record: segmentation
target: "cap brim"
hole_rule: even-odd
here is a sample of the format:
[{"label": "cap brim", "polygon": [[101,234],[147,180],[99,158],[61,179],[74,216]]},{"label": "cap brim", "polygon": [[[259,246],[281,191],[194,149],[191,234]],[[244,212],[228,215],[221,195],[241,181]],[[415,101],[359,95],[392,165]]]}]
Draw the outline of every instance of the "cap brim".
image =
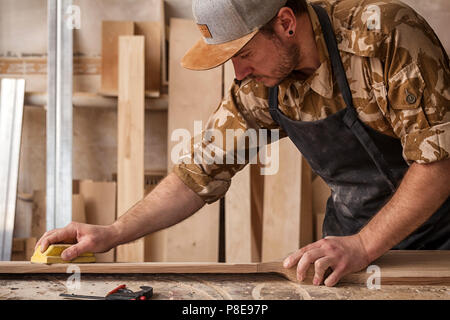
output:
[{"label": "cap brim", "polygon": [[221,44],[206,44],[203,39],[199,40],[185,55],[180,64],[185,68],[193,70],[206,70],[211,69],[223,64],[230,59],[244,47],[256,34],[259,30],[256,30],[245,36],[235,40]]}]

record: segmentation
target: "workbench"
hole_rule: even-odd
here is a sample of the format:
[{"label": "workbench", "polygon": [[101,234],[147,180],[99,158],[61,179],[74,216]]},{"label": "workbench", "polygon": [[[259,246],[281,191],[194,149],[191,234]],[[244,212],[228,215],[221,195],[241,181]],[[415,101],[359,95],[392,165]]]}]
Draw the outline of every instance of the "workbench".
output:
[{"label": "workbench", "polygon": [[254,274],[250,275],[232,274],[176,274],[136,275],[81,275],[81,290],[69,291],[65,288],[68,275],[56,274],[44,274],[40,275],[0,275],[0,299],[51,300],[63,299],[58,294],[75,292],[78,294],[103,296],[112,289],[122,284],[126,284],[131,290],[136,291],[143,285],[153,286],[154,294],[152,299],[159,300],[289,300],[337,300],[370,299],[382,300],[411,299],[450,300],[450,286],[436,285],[382,285],[380,290],[371,290],[364,286],[352,284],[337,285],[336,287],[315,286],[294,283],[280,276],[268,274],[264,275]]},{"label": "workbench", "polygon": [[[0,299],[9,299],[50,300],[61,299],[59,293],[71,293],[102,296],[119,285],[124,284],[133,291],[138,291],[140,286],[150,286],[154,288],[153,300],[342,300],[364,299],[383,300],[409,299],[442,300],[450,300],[450,251],[392,251],[372,263],[381,269],[381,287],[377,289],[369,289],[366,281],[371,275],[364,270],[347,276],[335,287],[315,286],[309,281],[299,283],[295,281],[295,269],[285,271],[281,266],[281,262],[272,262],[263,264],[189,263],[144,263],[78,264],[38,265],[27,262],[0,262]],[[79,288],[69,289],[74,276],[73,271],[78,268],[80,272]],[[312,269],[307,277],[312,278]]]}]

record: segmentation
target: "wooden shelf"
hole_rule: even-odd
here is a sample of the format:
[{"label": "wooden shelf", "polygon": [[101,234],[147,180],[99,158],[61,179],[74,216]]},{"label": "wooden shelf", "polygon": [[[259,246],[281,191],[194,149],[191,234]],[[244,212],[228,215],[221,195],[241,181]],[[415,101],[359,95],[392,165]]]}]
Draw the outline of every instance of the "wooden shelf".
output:
[{"label": "wooden shelf", "polygon": [[[73,94],[73,103],[74,107],[85,108],[112,108],[117,109],[118,101],[117,97],[100,95],[100,94],[84,92],[77,92]],[[145,109],[152,111],[168,111],[168,94],[163,94],[157,98],[145,98]],[[47,104],[47,92],[26,92],[25,97],[25,105],[28,106],[45,107]]]}]

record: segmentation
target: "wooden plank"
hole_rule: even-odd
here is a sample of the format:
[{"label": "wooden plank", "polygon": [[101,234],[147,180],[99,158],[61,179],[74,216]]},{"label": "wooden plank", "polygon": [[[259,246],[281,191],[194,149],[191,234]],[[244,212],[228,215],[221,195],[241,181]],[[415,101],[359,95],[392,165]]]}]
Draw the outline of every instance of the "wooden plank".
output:
[{"label": "wooden plank", "polygon": [[[193,21],[181,19],[171,19],[170,52],[170,87],[168,120],[169,146],[168,144],[169,155],[176,142],[171,140],[172,132],[176,129],[181,128],[188,129],[193,136],[194,121],[202,121],[204,127],[208,118],[220,101],[222,96],[222,67],[203,72],[198,72],[187,70],[181,67],[180,62],[185,53],[200,37],[199,31]],[[163,245],[163,253],[162,261],[186,261],[209,262],[218,261],[219,215],[219,201],[211,205],[207,205],[194,215],[181,223],[166,230],[160,235]],[[173,164],[169,156],[168,171],[172,168]]]},{"label": "wooden plank", "polygon": [[169,28],[166,23],[165,8],[165,0],[159,0],[159,11],[160,15],[159,16],[161,36],[161,62],[162,66],[161,75],[161,84],[167,86],[168,84],[168,78],[169,73],[168,68],[169,67],[168,60],[168,40],[167,38],[168,32],[165,31]]},{"label": "wooden plank", "polygon": [[[118,116],[118,183],[117,210],[118,217],[125,214],[132,206],[143,198],[144,160],[144,123],[145,115],[144,102],[145,98],[144,79],[145,73],[144,36],[124,36],[119,39],[119,93]],[[145,258],[144,245],[144,239],[139,239],[132,243],[117,247],[117,262],[143,262]]]},{"label": "wooden plank", "polygon": [[33,192],[33,212],[32,219],[31,236],[40,239],[46,230],[46,194],[45,190],[38,190]]},{"label": "wooden plank", "polygon": [[[381,285],[401,284],[408,285],[450,285],[450,251],[399,251],[395,250],[387,253],[372,263],[381,269]],[[280,261],[273,262],[240,264],[228,263],[104,263],[82,264],[77,265],[82,273],[99,274],[175,274],[179,273],[186,274],[201,274],[205,273],[230,274],[277,273],[292,281],[297,282],[295,267],[287,270],[283,268]],[[66,273],[68,264],[55,264],[51,265],[33,264],[29,262],[0,262],[0,274],[51,274]],[[355,284],[365,286],[372,273],[367,273],[365,269],[343,277],[339,284]],[[304,283],[310,285],[314,272],[312,266]]]},{"label": "wooden plank", "polygon": [[101,86],[100,93],[109,96],[117,96],[118,92],[118,82],[119,72],[118,68],[119,60],[119,36],[130,36],[134,34],[135,27],[134,22],[128,21],[102,21],[102,65]]},{"label": "wooden plank", "polygon": [[145,86],[146,96],[153,97],[160,97],[161,79],[161,27],[159,22],[135,22],[135,35],[143,35],[145,38]]},{"label": "wooden plank", "polygon": [[261,164],[251,164],[250,167],[251,193],[251,223],[252,245],[252,262],[261,262],[262,252],[263,223],[264,209],[264,175],[261,174]]},{"label": "wooden plank", "polygon": [[277,173],[273,175],[266,175],[264,183],[264,204],[262,258],[262,262],[281,259],[299,248],[300,230],[301,192],[301,172],[302,164],[301,155],[293,143],[288,139],[283,139],[279,141],[279,169]]},{"label": "wooden plank", "polygon": [[[86,221],[88,224],[99,225],[110,225],[115,221],[116,213],[116,182],[96,182],[89,180],[84,180],[79,182],[79,193],[83,196],[85,203],[86,217]],[[105,253],[99,253],[95,255],[98,262],[114,262],[115,249],[112,249]]]},{"label": "wooden plank", "polygon": [[[85,92],[75,92],[73,95],[73,104],[75,108],[108,108],[117,109],[117,97],[108,97],[99,95],[95,93]],[[160,95],[160,98],[150,99],[146,99],[146,110],[155,111],[167,111],[168,107],[168,94]],[[45,106],[47,102],[47,97],[46,93],[40,92],[26,92],[25,97],[25,106]]]},{"label": "wooden plank", "polygon": [[315,217],[315,241],[322,239],[323,225],[324,220],[325,218],[325,214],[316,214]]},{"label": "wooden plank", "polygon": [[23,114],[25,86],[25,80],[7,79],[2,79],[1,84],[0,125],[0,147],[2,151],[0,154],[0,260],[10,260],[11,254],[16,205],[17,188],[19,169],[19,161],[22,131]]},{"label": "wooden plank", "polygon": [[237,262],[241,263],[252,262],[252,243],[251,220],[250,167],[248,164],[242,171],[237,173],[232,179],[232,183],[225,197],[225,227],[226,257],[226,262]]},{"label": "wooden plank", "polygon": [[85,202],[83,196],[79,194],[74,194],[72,197],[72,221],[82,223],[86,223],[86,222]]},{"label": "wooden plank", "polygon": [[[410,285],[450,285],[450,251],[434,251],[392,250],[370,264],[380,267],[381,285],[388,285],[399,284]],[[281,262],[269,262],[258,265],[258,272],[272,272],[279,273],[288,279],[297,282],[296,273],[296,267],[289,269],[283,269]],[[368,279],[374,274],[365,270],[362,270],[345,276],[340,280],[339,284],[352,284],[367,285]],[[307,278],[304,283],[311,284],[314,273],[313,266],[307,271]]]},{"label": "wooden plank", "polygon": [[[144,237],[145,245],[145,262],[155,261],[163,254],[162,250],[162,246],[160,242],[158,242],[158,233],[154,234],[151,234]],[[144,192],[146,197],[156,187],[159,182],[167,176],[167,170],[146,170],[145,175]]]},{"label": "wooden plank", "polygon": [[301,160],[301,195],[300,202],[301,200],[300,209],[300,224],[299,247],[306,246],[314,241],[313,215],[312,202],[312,169],[306,160],[302,155]]},{"label": "wooden plank", "polygon": [[322,227],[325,216],[326,208],[327,201],[331,194],[331,191],[329,187],[320,176],[316,176],[313,180],[312,187],[312,205],[314,217],[315,241],[322,239]]},{"label": "wooden plank", "polygon": [[[251,197],[250,174],[250,165],[247,165],[244,169],[233,177],[231,185],[225,197],[225,246],[226,262],[241,263],[253,262],[253,251],[251,215]],[[232,62],[228,61],[224,66],[224,95],[229,95],[229,90],[235,78],[235,74]]]},{"label": "wooden plank", "polygon": [[36,238],[32,237],[30,238],[14,238],[13,241],[12,256],[11,261],[29,261],[34,252],[34,248],[36,244],[37,240]]},{"label": "wooden plank", "polygon": [[[21,193],[18,193],[17,197],[15,215],[13,238],[26,238],[30,236],[31,232],[32,220],[33,204],[32,199],[32,195],[25,194]],[[17,183],[20,185],[20,182]]]},{"label": "wooden plank", "polygon": [[[0,74],[15,75],[47,75],[47,59],[43,57],[7,58],[0,57]],[[101,59],[96,57],[95,58],[89,57],[74,57],[74,71],[74,75],[101,75]]]},{"label": "wooden plank", "polygon": [[316,176],[313,180],[312,184],[312,188],[313,192],[312,191],[313,207],[313,211],[315,215],[320,214],[325,214],[326,210],[326,205],[327,201],[331,194],[331,191],[329,187],[325,182],[320,176]]},{"label": "wooden plank", "polygon": [[[148,274],[187,273],[257,273],[257,264],[243,264],[221,263],[166,263],[145,262],[143,263],[100,263],[76,264],[80,269],[81,273],[102,274],[132,274],[136,273],[143,274]],[[26,273],[39,274],[66,273],[68,264],[54,264],[50,265],[42,264],[35,264],[28,262],[0,262],[0,274],[28,274]]]}]

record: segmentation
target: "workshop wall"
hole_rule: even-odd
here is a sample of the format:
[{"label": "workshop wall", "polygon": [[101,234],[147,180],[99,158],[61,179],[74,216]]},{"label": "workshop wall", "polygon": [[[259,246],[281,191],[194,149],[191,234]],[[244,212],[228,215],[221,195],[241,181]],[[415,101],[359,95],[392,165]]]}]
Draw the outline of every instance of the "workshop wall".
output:
[{"label": "workshop wall", "polygon": [[[26,78],[26,92],[46,92],[47,82],[45,61],[47,49],[47,0],[0,0],[0,59],[8,58],[10,63],[6,64],[4,60],[0,60],[0,77]],[[80,5],[82,14],[81,29],[74,31],[74,57],[83,59],[89,68],[88,72],[77,72],[77,62],[74,66],[74,92],[98,92],[100,87],[101,36],[101,20],[157,21],[156,0],[74,0],[74,4]],[[117,172],[117,111],[113,109],[88,107],[74,109],[73,128],[74,132],[73,149],[73,179],[112,180],[112,174]],[[20,193],[33,193],[34,190],[45,189],[46,146],[45,123],[46,119],[44,108],[25,106],[18,189]],[[145,170],[159,170],[166,168],[167,158],[167,113],[163,111],[146,111]]]}]

